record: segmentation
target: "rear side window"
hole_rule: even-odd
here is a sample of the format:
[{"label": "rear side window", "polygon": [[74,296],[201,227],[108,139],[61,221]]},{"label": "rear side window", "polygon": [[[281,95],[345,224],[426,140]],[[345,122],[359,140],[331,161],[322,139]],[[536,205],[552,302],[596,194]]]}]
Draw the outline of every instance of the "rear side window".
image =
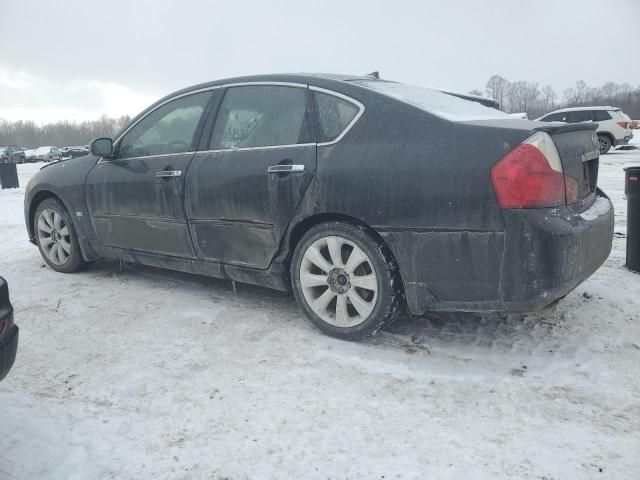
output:
[{"label": "rear side window", "polygon": [[327,142],[335,140],[350,124],[359,112],[359,107],[352,103],[336,96],[319,92],[313,92],[314,99],[318,122],[318,142]]},{"label": "rear side window", "polygon": [[210,150],[292,145],[312,142],[307,117],[307,90],[299,87],[271,86],[242,86],[229,88],[225,95],[217,116],[210,144]]},{"label": "rear side window", "polygon": [[610,120],[611,116],[607,111],[603,110],[595,110],[593,111],[592,112],[592,117],[593,121],[603,121]]},{"label": "rear side window", "polygon": [[578,110],[565,113],[566,119],[565,121],[569,123],[576,123],[586,121],[591,121],[591,115],[590,111],[586,110]]}]

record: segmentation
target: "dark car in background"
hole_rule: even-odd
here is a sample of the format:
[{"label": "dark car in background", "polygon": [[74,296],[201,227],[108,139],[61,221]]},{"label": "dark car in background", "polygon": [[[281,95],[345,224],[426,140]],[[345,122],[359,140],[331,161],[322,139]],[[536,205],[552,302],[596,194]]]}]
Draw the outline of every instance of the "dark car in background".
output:
[{"label": "dark car in background", "polygon": [[74,272],[97,258],[111,258],[293,291],[307,317],[324,332],[345,339],[362,339],[393,321],[405,306],[414,316],[433,311],[523,312],[541,309],[572,291],[604,262],[612,248],[613,210],[610,200],[597,187],[599,155],[595,124],[553,124],[517,119],[495,109],[442,92],[364,76],[294,74],[245,77],[202,84],[168,95],[138,115],[115,141],[104,137],[91,143],[92,155],[46,166],[31,179],[25,191],[25,218],[29,239],[38,246],[46,263],[57,272]]},{"label": "dark car in background", "polygon": [[0,163],[25,163],[26,157],[24,150],[18,147],[12,146],[6,147],[0,147]]},{"label": "dark car in background", "polygon": [[19,331],[18,327],[14,322],[13,309],[9,297],[8,285],[4,279],[0,276],[0,381],[5,377],[11,369],[15,361],[18,343]]}]

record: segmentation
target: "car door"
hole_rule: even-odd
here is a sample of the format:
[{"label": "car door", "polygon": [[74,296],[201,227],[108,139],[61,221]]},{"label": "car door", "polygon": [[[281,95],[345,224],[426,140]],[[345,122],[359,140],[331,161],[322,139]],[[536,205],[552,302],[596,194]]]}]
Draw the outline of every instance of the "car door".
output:
[{"label": "car door", "polygon": [[210,138],[203,151],[197,153],[192,162],[186,181],[186,208],[194,245],[198,257],[205,260],[259,268],[267,268],[278,249],[285,230],[310,183],[316,171],[316,147],[310,108],[309,91],[307,85],[277,84],[252,84],[226,88],[210,132]]},{"label": "car door", "polygon": [[89,173],[85,186],[89,210],[99,240],[106,246],[184,257],[195,257],[184,211],[184,177],[194,153],[211,95],[210,91],[184,95],[160,105],[127,130],[115,144],[116,156],[110,159],[102,158]]}]

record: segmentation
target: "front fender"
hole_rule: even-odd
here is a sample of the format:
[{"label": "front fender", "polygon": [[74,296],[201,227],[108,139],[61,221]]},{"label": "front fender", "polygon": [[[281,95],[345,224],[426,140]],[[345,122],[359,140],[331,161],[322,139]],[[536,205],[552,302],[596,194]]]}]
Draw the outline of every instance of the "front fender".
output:
[{"label": "front fender", "polygon": [[25,223],[30,241],[34,243],[35,235],[33,228],[33,220],[38,204],[46,198],[55,197],[64,205],[73,221],[79,240],[95,239],[95,233],[91,224],[88,212],[84,186],[87,175],[96,163],[99,157],[89,155],[84,157],[47,165],[32,177],[26,186],[24,204]]}]

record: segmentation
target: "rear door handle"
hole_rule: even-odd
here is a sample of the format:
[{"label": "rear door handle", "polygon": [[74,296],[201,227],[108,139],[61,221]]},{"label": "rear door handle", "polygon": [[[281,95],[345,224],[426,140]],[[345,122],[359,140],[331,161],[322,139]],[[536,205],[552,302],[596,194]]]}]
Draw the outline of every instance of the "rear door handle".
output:
[{"label": "rear door handle", "polygon": [[305,165],[294,164],[280,164],[276,165],[268,166],[268,173],[282,173],[303,172],[305,168]]},{"label": "rear door handle", "polygon": [[162,178],[175,177],[180,177],[182,174],[182,172],[178,170],[162,170],[164,171],[160,171],[156,172],[156,177]]}]

